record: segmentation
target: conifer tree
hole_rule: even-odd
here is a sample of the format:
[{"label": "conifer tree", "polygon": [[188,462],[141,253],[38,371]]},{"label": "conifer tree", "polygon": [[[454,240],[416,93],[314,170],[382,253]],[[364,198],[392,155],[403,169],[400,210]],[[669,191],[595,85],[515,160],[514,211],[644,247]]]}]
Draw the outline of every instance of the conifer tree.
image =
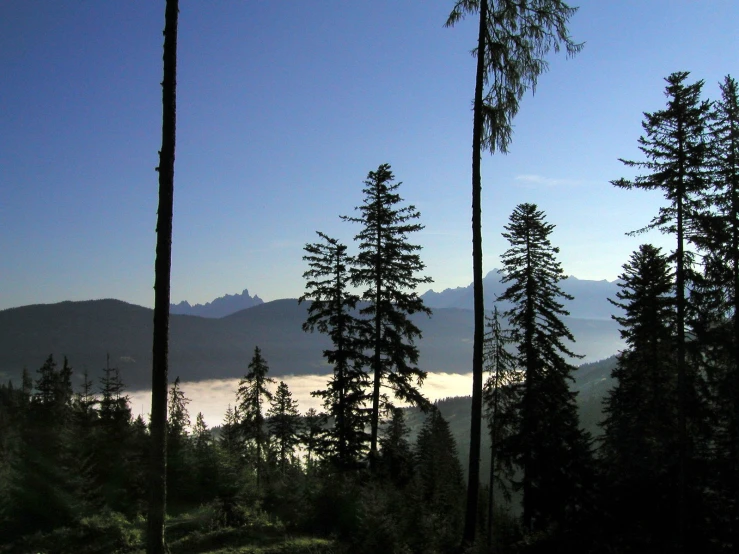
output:
[{"label": "conifer tree", "polygon": [[468,490],[463,544],[471,545],[475,538],[479,485],[483,374],[483,351],[485,316],[483,296],[482,206],[481,157],[483,151],[507,153],[512,136],[512,121],[519,109],[519,103],[525,92],[536,87],[538,77],[549,67],[544,57],[551,50],[558,51],[563,45],[569,55],[575,55],[583,46],[573,42],[567,31],[567,23],[576,11],[560,0],[527,0],[520,2],[493,0],[457,0],[446,22],[447,27],[452,27],[468,14],[479,13],[478,44],[473,52],[477,58],[473,112],[472,161],[472,237],[474,316],[473,371],[472,403]]},{"label": "conifer tree", "polygon": [[388,480],[394,482],[397,487],[401,488],[405,486],[411,478],[413,473],[413,455],[410,443],[408,442],[409,428],[405,421],[405,411],[401,408],[393,408],[391,417],[384,430],[384,434],[380,439],[380,457],[379,461],[380,473]]},{"label": "conifer tree", "polygon": [[369,378],[364,367],[367,363],[363,348],[368,325],[366,321],[357,318],[354,314],[359,297],[348,290],[352,259],[346,254],[346,246],[318,231],[322,242],[305,245],[305,259],[311,268],[303,274],[306,282],[306,292],[298,302],[310,301],[307,320],[303,325],[303,331],[318,331],[329,336],[334,347],[323,351],[323,355],[334,367],[334,373],[325,390],[317,391],[312,394],[323,399],[325,408],[333,420],[333,426],[327,433],[329,456],[340,467],[349,467],[355,464],[363,453],[368,438],[365,429],[368,422],[367,396],[366,389],[369,384]]},{"label": "conifer tree", "polygon": [[226,411],[219,438],[219,444],[230,460],[234,462],[239,461],[243,458],[244,449],[241,426],[241,420],[237,408],[234,408],[229,404]]},{"label": "conifer tree", "polygon": [[524,385],[519,407],[520,426],[517,432],[506,440],[504,446],[522,469],[523,523],[526,530],[542,530],[553,524],[564,524],[570,515],[580,507],[582,500],[578,493],[589,469],[589,438],[579,427],[575,394],[568,389],[575,368],[566,358],[578,358],[563,341],[574,342],[574,337],[561,318],[570,314],[562,306],[561,299],[573,299],[559,288],[558,283],[566,278],[556,257],[560,249],[551,245],[549,237],[555,226],[545,221],[544,213],[532,204],[521,204],[515,208],[503,235],[511,245],[502,257],[504,275],[501,281],[509,286],[499,300],[511,302],[512,307],[505,312],[511,327],[512,338],[518,346],[517,365],[525,371]]},{"label": "conifer tree", "polygon": [[268,384],[274,384],[275,380],[266,376],[269,370],[267,362],[262,356],[259,347],[255,347],[254,355],[248,366],[248,373],[240,380],[237,393],[237,409],[241,422],[241,428],[245,438],[254,442],[256,448],[255,457],[255,466],[257,481],[259,487],[262,466],[263,452],[266,446],[266,435],[264,426],[265,420],[263,410],[265,402],[271,401],[273,396],[268,388]]},{"label": "conifer tree", "polygon": [[178,376],[170,387],[168,403],[167,438],[167,481],[170,486],[170,503],[182,502],[187,496],[190,488],[192,476],[190,470],[188,457],[189,451],[188,429],[191,425],[187,406],[190,402],[180,387],[180,380]]},{"label": "conifer tree", "polygon": [[698,203],[706,190],[708,145],[706,138],[710,104],[700,98],[703,81],[687,84],[688,72],[676,72],[667,77],[665,94],[668,99],[666,109],[646,114],[642,124],[645,134],[639,138],[639,147],[648,161],[621,160],[627,167],[648,170],[647,174],[637,177],[633,180],[619,179],[611,183],[617,187],[627,189],[663,190],[667,203],[643,230],[654,229],[676,236],[675,260],[676,334],[679,453],[680,470],[678,484],[679,496],[678,500],[679,512],[675,525],[681,549],[685,547],[684,535],[688,519],[686,493],[688,486],[689,439],[686,413],[689,395],[686,361],[686,324],[689,283],[690,255],[686,244],[696,238]]},{"label": "conifer tree", "polygon": [[418,253],[422,247],[408,242],[411,234],[420,231],[425,227],[417,222],[421,213],[412,205],[402,206],[403,201],[397,191],[401,183],[396,183],[389,164],[381,164],[377,170],[369,172],[363,191],[365,196],[363,204],[355,208],[361,214],[357,217],[342,216],[343,220],[362,225],[362,229],[354,239],[359,241],[359,253],[351,270],[351,281],[354,286],[365,287],[361,299],[369,304],[359,311],[370,319],[372,329],[365,345],[372,353],[371,367],[373,372],[370,451],[371,462],[377,458],[378,432],[383,385],[390,388],[396,398],[424,407],[429,403],[418,389],[427,374],[417,367],[418,349],[414,341],[421,336],[421,330],[407,317],[415,313],[432,314],[415,291],[419,285],[432,282],[431,278],[417,276],[425,267]]},{"label": "conifer tree", "polygon": [[417,550],[423,552],[453,552],[459,543],[459,534],[462,530],[464,481],[456,444],[448,424],[435,405],[427,415],[416,441],[414,452],[416,463],[414,484],[418,491],[419,503],[415,508],[415,527],[423,543]]},{"label": "conifer tree", "polygon": [[[616,383],[604,402],[605,419],[603,425],[605,433],[601,449],[607,490],[604,496],[612,518],[619,523],[613,535],[633,544],[646,540],[647,536],[639,536],[639,529],[657,542],[670,539],[677,497],[673,494],[678,461],[675,455],[678,439],[674,423],[677,415],[675,336],[675,305],[673,276],[668,258],[656,247],[645,243],[632,255],[619,278],[620,289],[612,303],[623,311],[622,316],[612,316],[619,324],[621,337],[627,345],[619,354],[617,367],[611,372]],[[669,543],[661,542],[664,548],[669,549]]]},{"label": "conifer tree", "polygon": [[314,408],[310,408],[303,417],[303,429],[300,436],[301,441],[305,449],[306,455],[306,471],[310,474],[316,464],[316,457],[321,455],[325,452],[324,443],[326,415],[322,413],[318,413]]},{"label": "conifer tree", "polygon": [[292,398],[292,394],[284,380],[280,382],[270,402],[270,407],[267,413],[269,429],[272,437],[276,444],[280,470],[284,475],[289,464],[293,460],[297,446],[299,442],[300,420],[297,401]]},{"label": "conifer tree", "polygon": [[173,226],[174,173],[176,138],[176,87],[177,43],[179,0],[166,0],[163,57],[162,104],[162,142],[157,170],[159,174],[159,190],[155,268],[152,368],[151,448],[150,479],[150,499],[147,526],[147,554],[164,554],[166,550],[164,532],[166,508],[166,433],[167,408],[169,324],[171,261]]}]

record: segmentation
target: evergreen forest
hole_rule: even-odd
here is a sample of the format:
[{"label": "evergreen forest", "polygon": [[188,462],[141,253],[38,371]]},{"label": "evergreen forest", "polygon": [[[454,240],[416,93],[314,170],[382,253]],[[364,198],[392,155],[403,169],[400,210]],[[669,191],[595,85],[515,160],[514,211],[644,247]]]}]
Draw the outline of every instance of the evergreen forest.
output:
[{"label": "evergreen forest", "polygon": [[668,236],[674,247],[668,251],[645,242],[624,261],[613,306],[624,347],[617,355],[596,428],[583,426],[573,385],[580,356],[575,338],[564,322],[569,295],[559,287],[565,279],[554,222],[548,220],[545,206],[522,202],[496,230],[508,244],[499,258],[504,291],[499,306],[482,303],[482,151],[504,155],[513,139],[513,122],[521,99],[547,68],[546,56],[561,50],[574,57],[583,47],[569,36],[567,24],[577,10],[558,0],[458,0],[445,23],[450,27],[473,15],[479,27],[472,127],[472,243],[475,304],[472,375],[471,418],[462,453],[452,432],[455,401],[432,403],[423,392],[427,371],[419,363],[419,330],[410,316],[434,317],[417,292],[430,282],[417,238],[424,228],[421,211],[402,197],[402,185],[387,162],[368,170],[354,211],[339,218],[356,233],[349,246],[321,231],[304,248],[304,332],[325,335],[331,344],[322,354],[331,370],[323,389],[312,392],[323,408],[303,411],[287,384],[272,376],[269,360],[256,344],[222,422],[205,421],[202,413],[191,414],[186,390],[167,367],[173,215],[178,1],[166,0],[162,145],[160,150],[151,417],[134,417],[120,372],[108,361],[100,372],[77,371],[73,359],[49,357],[38,370],[23,369],[21,381],[0,383],[0,552],[439,553],[730,553],[739,550],[739,88],[730,75],[721,84],[719,98],[704,98],[702,81],[693,81],[686,70],[665,76],[664,104],[644,113],[637,160],[621,159],[630,178],[613,177],[611,184],[639,202],[640,189],[661,192],[664,204],[642,228],[623,230],[636,235],[655,229]]}]

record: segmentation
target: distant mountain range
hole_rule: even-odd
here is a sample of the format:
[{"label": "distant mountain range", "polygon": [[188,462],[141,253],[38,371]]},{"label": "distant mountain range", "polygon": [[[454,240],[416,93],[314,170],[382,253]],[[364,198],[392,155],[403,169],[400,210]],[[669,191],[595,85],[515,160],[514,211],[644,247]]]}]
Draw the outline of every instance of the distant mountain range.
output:
[{"label": "distant mountain range", "polygon": [[[150,382],[153,311],[114,299],[18,307],[0,311],[0,380],[17,379],[24,365],[33,375],[50,353],[60,362],[65,354],[74,368],[78,379],[85,367],[96,379],[109,353],[112,363],[119,367],[128,389],[148,388]],[[185,381],[243,376],[256,346],[261,348],[274,376],[327,373],[331,369],[321,354],[330,344],[323,334],[303,332],[301,327],[306,318],[307,306],[298,304],[296,299],[285,299],[260,304],[219,319],[179,315],[171,315],[170,340],[170,378],[180,377]],[[419,367],[430,372],[467,373],[471,369],[473,323],[471,310],[456,308],[436,308],[431,318],[416,313],[412,318],[424,334],[418,342],[420,353]],[[605,358],[617,352],[621,345],[616,324],[610,319],[564,318],[577,340],[572,350],[585,356],[586,362]]]},{"label": "distant mountain range", "polygon": [[[600,280],[602,281],[584,280],[571,276],[558,284],[562,291],[574,297],[574,300],[563,300],[564,308],[569,311],[571,317],[590,319],[609,319],[618,310],[607,299],[616,299],[616,293],[619,289],[617,281]],[[473,287],[471,283],[468,287],[449,288],[437,293],[432,289],[421,295],[426,305],[432,308],[452,308],[473,309]],[[497,298],[504,293],[506,286],[500,282],[502,274],[499,270],[492,270],[483,279],[485,309],[490,311],[496,303],[500,312],[510,308],[509,304],[496,302]]]},{"label": "distant mountain range", "polygon": [[188,301],[183,301],[177,304],[170,304],[170,313],[180,315],[191,315],[212,318],[220,318],[257,305],[263,304],[263,300],[256,294],[253,297],[249,295],[248,289],[244,289],[242,293],[231,295],[227,294],[212,301],[204,304],[200,304],[190,305]]}]

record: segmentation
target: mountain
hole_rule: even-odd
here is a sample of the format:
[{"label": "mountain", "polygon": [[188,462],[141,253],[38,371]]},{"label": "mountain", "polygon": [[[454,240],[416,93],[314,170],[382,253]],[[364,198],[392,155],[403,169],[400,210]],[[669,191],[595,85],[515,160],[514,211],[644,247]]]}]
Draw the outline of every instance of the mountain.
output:
[{"label": "mountain", "polygon": [[[603,281],[582,280],[571,276],[559,283],[563,292],[574,296],[574,300],[563,300],[564,308],[569,311],[571,317],[590,319],[608,319],[618,310],[608,302],[608,298],[616,299],[616,293],[619,289],[617,281]],[[453,308],[473,309],[473,289],[471,284],[466,287],[451,288],[438,292],[430,290],[420,296],[430,308]],[[504,293],[506,286],[500,282],[502,274],[499,270],[492,270],[483,279],[485,308],[491,310],[497,298]],[[503,311],[509,308],[511,304],[503,303],[498,303],[499,310]]]},{"label": "mountain", "polygon": [[[96,379],[109,353],[112,363],[120,369],[124,382],[129,389],[146,388],[150,384],[153,310],[116,300],[95,300],[19,307],[0,311],[0,380],[14,379],[16,383],[23,366],[27,367],[33,376],[51,352],[59,362],[67,355],[78,379],[85,368]],[[295,299],[284,299],[261,304],[218,319],[173,314],[170,319],[170,380],[178,376],[185,381],[243,376],[256,346],[261,348],[273,376],[328,373],[331,369],[322,356],[322,351],[329,347],[329,341],[321,334],[301,331],[307,312],[306,304],[299,305]],[[418,341],[421,368],[431,372],[467,373],[471,367],[473,324],[471,311],[457,308],[438,308],[430,319],[423,314],[414,314],[413,319],[423,332],[423,338]],[[578,341],[572,349],[586,356],[584,362],[602,359],[616,352],[621,346],[616,324],[611,320],[564,318]]]},{"label": "mountain", "polygon": [[191,315],[210,318],[220,318],[251,307],[263,304],[263,300],[256,294],[253,297],[249,295],[248,289],[244,289],[242,293],[231,295],[227,294],[208,303],[191,305],[187,301],[183,301],[177,304],[170,304],[170,314],[183,315]]}]

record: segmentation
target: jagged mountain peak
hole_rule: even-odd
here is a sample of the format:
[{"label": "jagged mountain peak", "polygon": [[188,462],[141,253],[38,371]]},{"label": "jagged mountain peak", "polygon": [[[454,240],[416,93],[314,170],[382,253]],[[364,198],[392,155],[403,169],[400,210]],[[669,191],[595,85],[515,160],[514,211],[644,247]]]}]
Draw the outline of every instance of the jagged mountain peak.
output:
[{"label": "jagged mountain peak", "polygon": [[248,289],[246,287],[241,293],[231,294],[227,294],[204,304],[197,304],[191,305],[188,301],[184,300],[178,303],[170,305],[170,313],[178,315],[192,315],[211,318],[221,318],[242,310],[265,303],[258,295],[250,296]]}]

